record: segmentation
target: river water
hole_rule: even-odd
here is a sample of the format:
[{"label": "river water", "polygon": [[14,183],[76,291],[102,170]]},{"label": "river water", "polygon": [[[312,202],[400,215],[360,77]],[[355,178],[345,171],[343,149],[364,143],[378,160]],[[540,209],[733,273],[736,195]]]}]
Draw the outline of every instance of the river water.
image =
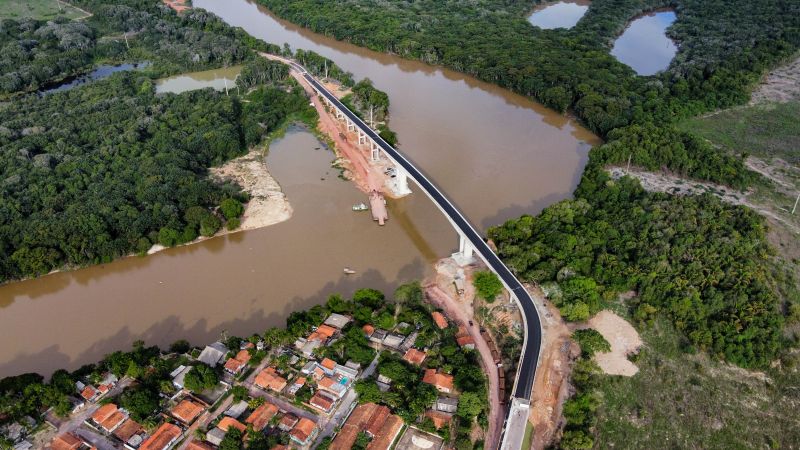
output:
[{"label": "river water", "polygon": [[[333,155],[304,130],[294,128],[273,143],[266,162],[295,210],[289,221],[262,229],[233,234],[143,257],[133,257],[80,270],[56,274],[0,287],[0,377],[33,370],[47,375],[58,367],[73,368],[97,360],[110,351],[127,347],[136,339],[163,346],[183,337],[198,345],[216,339],[224,329],[239,336],[262,331],[269,326],[282,324],[290,312],[316,304],[335,292],[347,295],[359,287],[373,287],[390,292],[396,285],[430,275],[432,262],[457,250],[457,235],[429,199],[418,193],[389,203],[390,219],[385,227],[376,227],[367,214],[351,212],[350,206],[366,199],[351,183],[340,180],[330,165]],[[390,94],[390,125],[398,134],[402,150],[437,183],[481,230],[524,213],[535,213],[552,203],[569,196],[579,179],[591,145],[599,142],[595,136],[572,121],[524,98],[457,73],[344,44],[275,19],[267,11],[244,0],[195,0],[193,5],[213,11],[228,21],[267,41],[317,51],[353,73],[357,79],[369,76],[378,88]],[[348,265],[358,272],[346,277],[341,269]]]}]

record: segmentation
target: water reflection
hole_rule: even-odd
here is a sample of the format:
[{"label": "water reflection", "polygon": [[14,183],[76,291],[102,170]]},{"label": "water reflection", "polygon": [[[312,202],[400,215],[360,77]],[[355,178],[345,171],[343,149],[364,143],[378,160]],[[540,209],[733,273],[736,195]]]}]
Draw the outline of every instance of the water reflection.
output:
[{"label": "water reflection", "polygon": [[69,90],[77,86],[93,81],[99,80],[107,77],[115,73],[125,71],[134,70],[146,67],[151,63],[147,62],[127,64],[112,65],[103,65],[99,66],[90,73],[69,79],[54,86],[47,87],[39,91],[40,94],[47,94]]},{"label": "water reflection", "polygon": [[675,11],[656,11],[636,18],[616,41],[611,52],[619,61],[631,67],[640,75],[653,75],[667,68],[677,51],[677,46],[666,34],[666,30],[676,19]]},{"label": "water reflection", "polygon": [[[457,235],[435,205],[417,192],[406,198],[389,202],[390,219],[385,227],[377,227],[368,216],[351,212],[351,206],[366,199],[351,183],[339,180],[330,165],[333,156],[307,132],[294,130],[272,144],[266,163],[294,207],[294,215],[288,221],[266,228],[208,240],[195,245],[171,249],[145,258],[126,258],[113,263],[0,286],[0,331],[14,339],[0,339],[0,376],[34,370],[46,373],[58,367],[72,368],[98,359],[107,351],[128,347],[135,338],[164,346],[181,337],[200,345],[216,338],[222,329],[243,335],[281,323],[290,312],[321,302],[334,291],[347,295],[359,287],[370,286],[390,292],[400,283],[424,277],[432,270],[430,262],[457,249]],[[481,230],[523,213],[535,213],[551,203],[569,197],[583,170],[589,147],[599,139],[574,121],[523,97],[459,73],[362,49],[309,32],[273,18],[265,10],[243,0],[195,0],[194,5],[211,9],[229,23],[271,43],[313,50],[330,58],[359,78],[368,77],[391,97],[391,127],[398,132],[402,150],[430,176]],[[348,278],[341,273],[344,266],[356,268],[357,274]]]},{"label": "water reflection", "polygon": [[242,69],[241,65],[231,67],[188,73],[157,80],[156,83],[156,93],[178,93],[210,87],[219,91],[226,89],[235,89],[235,81]]},{"label": "water reflection", "polygon": [[536,6],[528,18],[529,22],[533,25],[543,29],[570,28],[574,27],[587,11],[591,2],[588,0],[567,0],[554,3],[543,3]]}]

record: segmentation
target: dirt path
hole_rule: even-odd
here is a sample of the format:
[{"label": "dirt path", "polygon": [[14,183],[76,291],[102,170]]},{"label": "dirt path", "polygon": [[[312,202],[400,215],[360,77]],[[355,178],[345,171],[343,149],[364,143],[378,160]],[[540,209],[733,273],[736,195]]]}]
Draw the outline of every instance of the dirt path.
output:
[{"label": "dirt path", "polygon": [[[367,146],[358,146],[358,136],[356,132],[351,132],[346,129],[346,124],[336,118],[333,112],[328,110],[324,104],[318,97],[315,91],[301,75],[294,70],[290,70],[291,74],[306,91],[319,115],[318,130],[334,142],[334,148],[345,161],[347,169],[350,173],[354,182],[359,189],[368,194],[374,190],[388,194],[392,194],[385,187],[387,177],[383,173],[384,167],[379,164],[370,164]],[[278,56],[265,53],[261,53],[261,56],[288,64],[289,60]]]},{"label": "dirt path", "polygon": [[610,167],[606,169],[613,179],[617,179],[623,176],[628,175],[638,179],[645,190],[652,192],[662,192],[674,195],[698,195],[704,193],[711,193],[725,202],[730,204],[746,206],[766,217],[782,224],[794,233],[800,233],[800,229],[777,212],[763,205],[754,202],[749,199],[751,192],[741,192],[725,186],[703,181],[689,180],[670,174],[649,172],[635,168],[628,170],[621,167]]},{"label": "dirt path", "polygon": [[502,426],[505,410],[501,407],[499,395],[499,378],[497,368],[488,345],[481,335],[479,326],[473,322],[473,326],[468,325],[473,319],[471,308],[468,312],[463,306],[464,302],[457,301],[443,290],[436,282],[426,283],[425,289],[428,299],[436,306],[443,309],[449,318],[465,326],[470,335],[474,340],[480,356],[480,360],[489,383],[489,424],[485,439],[485,449],[492,450],[498,448],[499,431]]},{"label": "dirt path", "polygon": [[765,76],[760,85],[753,93],[750,104],[770,102],[785,102],[795,99],[800,98],[800,56],[789,63],[770,72]]},{"label": "dirt path", "polygon": [[580,350],[570,339],[571,331],[562,319],[557,308],[550,303],[544,300],[544,294],[534,287],[526,286],[532,297],[537,303],[537,309],[542,313],[540,318],[543,330],[543,336],[539,366],[534,383],[530,414],[529,419],[534,428],[531,449],[543,449],[552,441],[560,427],[563,403],[569,394],[569,382],[572,361],[579,355]]}]

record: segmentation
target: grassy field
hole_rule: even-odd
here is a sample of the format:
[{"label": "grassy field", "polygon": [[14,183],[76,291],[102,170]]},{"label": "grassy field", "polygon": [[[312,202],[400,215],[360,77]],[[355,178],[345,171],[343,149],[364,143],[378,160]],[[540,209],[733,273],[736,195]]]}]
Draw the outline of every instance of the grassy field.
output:
[{"label": "grassy field", "polygon": [[792,164],[800,164],[800,100],[786,103],[757,105],[736,108],[720,112],[711,116],[691,119],[684,122],[682,128],[693,131],[714,143],[738,154],[743,152],[762,157],[779,157]]},{"label": "grassy field", "polygon": [[597,425],[599,448],[630,449],[691,449],[800,448],[800,417],[796,414],[800,407],[800,375],[796,367],[771,370],[765,373],[751,372],[710,360],[707,355],[686,353],[682,350],[686,344],[665,320],[639,331],[646,345],[635,360],[641,371],[632,378],[603,376],[600,388],[603,398]]},{"label": "grassy field", "polygon": [[0,0],[0,19],[19,19],[28,17],[38,19],[48,20],[61,16],[71,19],[77,19],[86,17],[86,14],[82,11],[65,3],[54,0]]}]

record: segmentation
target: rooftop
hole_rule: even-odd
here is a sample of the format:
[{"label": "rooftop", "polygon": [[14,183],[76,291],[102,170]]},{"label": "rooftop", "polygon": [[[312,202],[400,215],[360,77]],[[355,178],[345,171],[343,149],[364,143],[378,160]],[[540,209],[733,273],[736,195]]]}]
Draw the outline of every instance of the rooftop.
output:
[{"label": "rooftop", "polygon": [[396,448],[406,450],[440,450],[442,447],[444,442],[441,437],[425,432],[413,427],[408,427],[398,442]]},{"label": "rooftop", "polygon": [[185,424],[190,424],[203,412],[204,408],[202,405],[187,399],[184,399],[175,406],[170,412],[172,416]]},{"label": "rooftop", "polygon": [[429,384],[433,385],[439,389],[439,390],[450,391],[453,389],[453,376],[441,373],[439,373],[434,369],[426,369],[422,381]]},{"label": "rooftop", "polygon": [[178,426],[168,423],[163,423],[156,431],[156,432],[143,442],[139,449],[140,450],[163,450],[167,448],[176,440],[181,436],[181,430]]},{"label": "rooftop", "polygon": [[131,419],[128,419],[120,425],[113,433],[117,437],[123,442],[127,442],[130,438],[144,430],[139,423]]},{"label": "rooftop", "polygon": [[252,424],[255,431],[261,431],[268,425],[270,421],[278,412],[278,407],[272,403],[266,402],[258,407],[249,415],[245,421],[248,424]]},{"label": "rooftop", "polygon": [[289,434],[296,439],[301,442],[307,441],[309,437],[313,434],[316,427],[315,423],[309,419],[305,418],[301,418]]},{"label": "rooftop", "polygon": [[314,394],[309,400],[309,404],[325,412],[329,412],[335,403],[335,400],[327,396],[320,390],[317,390]]},{"label": "rooftop", "polygon": [[281,391],[286,385],[286,380],[276,374],[274,368],[270,367],[261,371],[256,377],[254,381],[256,385],[265,389],[271,389],[277,391]]},{"label": "rooftop", "polygon": [[425,352],[412,348],[407,351],[403,357],[404,360],[412,364],[420,366],[427,356]]},{"label": "rooftop", "polygon": [[236,428],[243,432],[246,431],[246,426],[237,420],[228,416],[224,416],[217,425],[217,429],[218,428],[226,432],[232,427]]},{"label": "rooftop", "polygon": [[[398,415],[389,415],[382,426],[367,447],[367,450],[387,450],[390,448],[397,437],[403,426],[403,421]],[[405,447],[397,447],[401,449]]]},{"label": "rooftop", "polygon": [[332,370],[336,367],[336,362],[328,358],[324,358],[321,362],[321,366],[327,369]]},{"label": "rooftop", "polygon": [[448,323],[446,318],[440,312],[436,311],[432,312],[432,317],[434,321],[438,328],[443,329],[447,328],[448,327]]},{"label": "rooftop", "polygon": [[185,448],[184,450],[215,450],[215,447],[214,447],[207,443],[203,441],[196,440],[192,440]]},{"label": "rooftop", "polygon": [[58,436],[52,441],[51,446],[51,450],[78,450],[84,445],[84,441],[72,433],[68,432]]},{"label": "rooftop", "polygon": [[349,317],[336,313],[332,313],[324,322],[324,324],[340,329],[344,328],[345,325],[351,321]]}]

